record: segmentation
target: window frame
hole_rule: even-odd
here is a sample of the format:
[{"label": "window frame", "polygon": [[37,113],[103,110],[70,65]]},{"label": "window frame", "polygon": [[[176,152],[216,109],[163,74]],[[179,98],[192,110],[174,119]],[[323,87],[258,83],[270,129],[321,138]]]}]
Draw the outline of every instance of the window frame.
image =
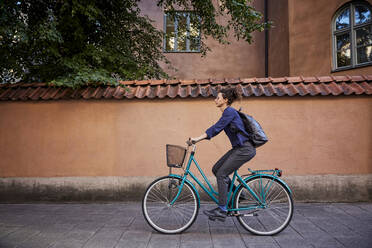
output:
[{"label": "window frame", "polygon": [[[356,43],[356,31],[365,27],[372,26],[372,17],[369,22],[360,24],[355,24],[355,6],[363,6],[369,9],[372,14],[372,9],[371,5],[367,2],[363,1],[354,1],[346,4],[337,11],[332,19],[331,31],[332,37],[332,60],[333,58],[332,68],[333,68],[331,72],[343,71],[372,65],[372,61],[360,63],[357,63],[357,49],[358,47]],[[338,67],[337,64],[337,36],[343,34],[349,34],[350,42],[351,64],[346,66]],[[337,18],[344,10],[349,9],[350,13],[350,26],[336,31],[336,24]]]},{"label": "window frame", "polygon": [[[187,14],[187,19],[186,23],[187,27],[186,28],[187,32],[186,41],[186,50],[178,50],[178,20],[176,17],[174,21],[175,31],[174,29],[175,35],[175,46],[174,50],[167,50],[166,48],[167,36],[167,17],[169,12],[165,12],[164,14],[163,21],[164,25],[163,29],[164,31],[163,46],[163,52],[166,53],[201,53],[201,31],[199,27],[199,35],[197,36],[199,40],[198,49],[196,50],[190,50],[190,30],[190,14],[196,14],[196,12],[194,11],[173,11],[177,14],[181,13],[182,14]],[[200,15],[199,17],[198,15],[199,21],[201,21]]]}]

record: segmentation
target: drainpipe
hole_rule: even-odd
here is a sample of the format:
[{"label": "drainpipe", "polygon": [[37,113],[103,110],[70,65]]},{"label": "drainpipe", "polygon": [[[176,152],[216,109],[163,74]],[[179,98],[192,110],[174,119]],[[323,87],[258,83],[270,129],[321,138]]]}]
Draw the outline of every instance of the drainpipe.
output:
[{"label": "drainpipe", "polygon": [[[269,68],[268,62],[269,56],[269,31],[266,27],[265,32],[265,77],[268,77],[269,71],[268,72]],[[267,23],[268,21],[268,0],[264,0],[264,22]]]}]

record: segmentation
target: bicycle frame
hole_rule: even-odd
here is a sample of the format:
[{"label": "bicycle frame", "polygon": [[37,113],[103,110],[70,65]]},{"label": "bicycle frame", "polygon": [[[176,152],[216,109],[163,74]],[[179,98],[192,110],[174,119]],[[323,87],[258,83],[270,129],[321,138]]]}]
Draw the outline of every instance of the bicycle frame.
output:
[{"label": "bicycle frame", "polygon": [[[269,190],[271,186],[272,182],[271,180],[270,185],[265,185],[264,190],[261,190],[261,195],[259,196],[247,185],[244,179],[235,171],[233,174],[232,182],[229,189],[227,199],[228,199],[227,204],[228,211],[251,210],[259,208],[265,208],[266,204],[265,199],[266,194]],[[211,184],[205,175],[203,171],[197,162],[194,156],[195,152],[195,145],[193,145],[193,149],[189,157],[183,176],[172,174],[170,169],[170,176],[174,176],[183,179],[179,187],[179,190],[177,194],[170,204],[173,205],[179,196],[186,180],[192,185],[196,192],[197,192],[194,184],[187,179],[188,175],[199,185],[216,204],[218,204],[218,199],[215,197],[219,194],[213,188]],[[233,193],[233,188],[235,180],[239,181],[241,185],[247,189],[254,198],[257,203],[251,206],[246,206],[238,208],[239,209],[229,207],[235,197],[236,192],[240,188],[240,184]],[[273,170],[251,171],[252,175],[248,179],[252,177],[263,176],[263,175],[268,176],[273,178],[273,180],[278,180],[284,183],[286,187],[289,187],[274,174],[280,170]],[[208,188],[190,171],[191,163],[194,163],[199,171],[208,187]],[[268,174],[263,174],[260,172],[272,172],[272,175]],[[199,194],[198,196],[198,201],[200,202]],[[259,174],[255,173],[259,171]]]}]

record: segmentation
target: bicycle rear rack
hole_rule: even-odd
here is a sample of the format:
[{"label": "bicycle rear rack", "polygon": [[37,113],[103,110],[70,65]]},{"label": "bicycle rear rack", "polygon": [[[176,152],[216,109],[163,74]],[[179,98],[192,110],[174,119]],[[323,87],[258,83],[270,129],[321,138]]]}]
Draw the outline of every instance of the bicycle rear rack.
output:
[{"label": "bicycle rear rack", "polygon": [[251,176],[257,174],[272,174],[270,175],[281,177],[282,175],[282,170],[281,170],[277,168],[276,168],[272,170],[253,170],[249,168],[248,167],[248,171],[252,174],[242,175],[245,176]]}]

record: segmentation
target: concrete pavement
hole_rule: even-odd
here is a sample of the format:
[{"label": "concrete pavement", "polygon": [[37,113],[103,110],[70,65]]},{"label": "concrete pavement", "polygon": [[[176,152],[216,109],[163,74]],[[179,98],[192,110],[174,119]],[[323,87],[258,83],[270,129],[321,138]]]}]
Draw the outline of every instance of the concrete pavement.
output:
[{"label": "concrete pavement", "polygon": [[[295,204],[295,212],[290,226],[278,235],[268,237],[256,236],[243,229],[235,218],[229,218],[225,223],[209,221],[200,211],[197,219],[193,226],[184,233],[179,235],[163,235],[152,230],[147,224],[142,215],[141,204],[137,202],[124,203],[80,204],[73,203],[59,204],[0,204],[0,247],[40,248],[47,247],[55,248],[66,247],[70,248],[79,247],[115,248],[168,247],[200,247],[205,248],[210,247],[287,248],[296,247],[363,248],[372,247],[372,203],[337,203],[327,204],[299,203]],[[207,204],[202,204],[201,210],[214,206]]]}]

